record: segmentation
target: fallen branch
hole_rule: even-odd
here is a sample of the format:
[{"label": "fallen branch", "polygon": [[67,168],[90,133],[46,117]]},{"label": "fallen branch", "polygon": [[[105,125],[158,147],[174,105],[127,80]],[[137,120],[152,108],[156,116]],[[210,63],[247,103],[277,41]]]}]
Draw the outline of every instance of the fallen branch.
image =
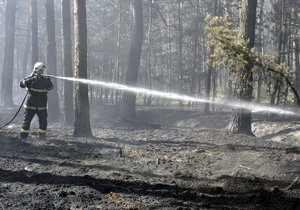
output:
[{"label": "fallen branch", "polygon": [[296,177],[292,183],[287,187],[283,190],[289,191],[287,190],[292,190],[298,183],[299,177],[300,176]]}]

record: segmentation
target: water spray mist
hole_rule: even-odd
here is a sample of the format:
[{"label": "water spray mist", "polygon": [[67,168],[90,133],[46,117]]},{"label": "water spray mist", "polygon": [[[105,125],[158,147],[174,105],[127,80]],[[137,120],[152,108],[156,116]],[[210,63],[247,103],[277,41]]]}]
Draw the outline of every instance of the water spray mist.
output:
[{"label": "water spray mist", "polygon": [[214,101],[202,98],[193,97],[185,95],[177,94],[178,93],[165,92],[147,89],[146,88],[134,87],[116,83],[106,82],[86,79],[69,77],[65,77],[52,75],[46,75],[53,78],[65,80],[87,84],[101,86],[107,88],[125,91],[144,94],[149,95],[170,99],[186,101],[194,102],[199,103],[208,103],[218,105],[228,106],[229,107],[243,109],[255,112],[261,112],[274,113],[284,115],[296,116],[300,116],[298,112],[272,106],[268,106],[254,103],[250,102],[238,101],[226,101],[218,100]]}]

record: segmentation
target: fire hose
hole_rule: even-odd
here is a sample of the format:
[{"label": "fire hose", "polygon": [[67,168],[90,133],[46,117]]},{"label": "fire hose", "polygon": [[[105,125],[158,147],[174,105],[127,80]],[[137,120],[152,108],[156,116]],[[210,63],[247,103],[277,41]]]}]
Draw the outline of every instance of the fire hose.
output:
[{"label": "fire hose", "polygon": [[22,102],[17,111],[11,120],[5,124],[1,126],[0,125],[0,129],[1,129],[9,125],[16,117],[20,111],[25,101],[28,94],[28,90]]},{"label": "fire hose", "polygon": [[[0,125],[0,129],[1,129],[9,125],[16,117],[20,111],[25,101],[28,94],[28,90],[26,94],[24,97],[22,102],[19,107],[17,111],[11,120],[5,124],[1,126]],[[45,75],[49,77],[55,78],[55,76],[53,75]]]}]

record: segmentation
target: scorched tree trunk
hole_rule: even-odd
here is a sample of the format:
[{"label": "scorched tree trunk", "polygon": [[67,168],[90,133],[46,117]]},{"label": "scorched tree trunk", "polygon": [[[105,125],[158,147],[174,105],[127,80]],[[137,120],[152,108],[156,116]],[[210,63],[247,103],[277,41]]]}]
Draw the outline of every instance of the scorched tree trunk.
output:
[{"label": "scorched tree trunk", "polygon": [[[142,0],[132,0],[133,8],[133,33],[130,47],[129,56],[128,66],[126,76],[126,85],[133,86],[137,86],[138,71],[139,69],[141,52],[143,40],[143,17]],[[123,98],[122,113],[123,117],[131,120],[136,117],[136,111],[135,107],[136,101],[136,93],[124,92]]]},{"label": "scorched tree trunk", "polygon": [[[241,19],[240,24],[239,39],[244,39],[242,40],[248,41],[248,48],[254,47],[255,33],[256,11],[257,4],[257,0],[243,0],[242,3]],[[253,78],[252,71],[253,65],[248,63],[241,69],[239,69],[238,76],[239,80],[237,86],[236,92],[237,100],[242,100],[246,101],[251,102],[252,98],[253,86]],[[250,135],[253,135],[251,127],[251,112],[244,109],[239,109],[234,111],[230,122],[228,126],[229,130],[235,133],[242,133]]]},{"label": "scorched tree trunk", "polygon": [[[75,50],[75,57],[74,76],[77,78],[87,78],[87,35],[86,12],[86,0],[74,0],[74,16]],[[75,85],[75,116],[74,129],[73,136],[78,137],[87,137],[92,136],[92,134],[90,126],[89,107],[88,88],[87,84],[82,84],[77,82]]]}]

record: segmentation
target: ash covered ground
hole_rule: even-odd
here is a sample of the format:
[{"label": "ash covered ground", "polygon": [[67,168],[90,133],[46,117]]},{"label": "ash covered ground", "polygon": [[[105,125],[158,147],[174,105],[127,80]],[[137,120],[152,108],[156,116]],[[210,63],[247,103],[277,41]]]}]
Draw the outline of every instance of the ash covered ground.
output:
[{"label": "ash covered ground", "polygon": [[[262,116],[254,116],[253,127],[256,137],[230,134],[224,130],[230,117],[230,113],[214,113],[206,115],[198,111],[184,111],[159,108],[139,110],[137,123],[124,121],[119,118],[117,106],[101,106],[91,112],[91,122],[94,138],[72,138],[72,128],[67,128],[63,124],[50,122],[46,140],[42,141],[37,138],[37,120],[32,121],[31,138],[24,142],[17,140],[22,119],[21,112],[12,125],[0,130],[0,209],[149,209],[300,209],[300,185],[297,180],[300,175],[300,120],[276,116],[268,119]],[[12,117],[16,109],[1,109],[0,122],[5,123]]]}]

